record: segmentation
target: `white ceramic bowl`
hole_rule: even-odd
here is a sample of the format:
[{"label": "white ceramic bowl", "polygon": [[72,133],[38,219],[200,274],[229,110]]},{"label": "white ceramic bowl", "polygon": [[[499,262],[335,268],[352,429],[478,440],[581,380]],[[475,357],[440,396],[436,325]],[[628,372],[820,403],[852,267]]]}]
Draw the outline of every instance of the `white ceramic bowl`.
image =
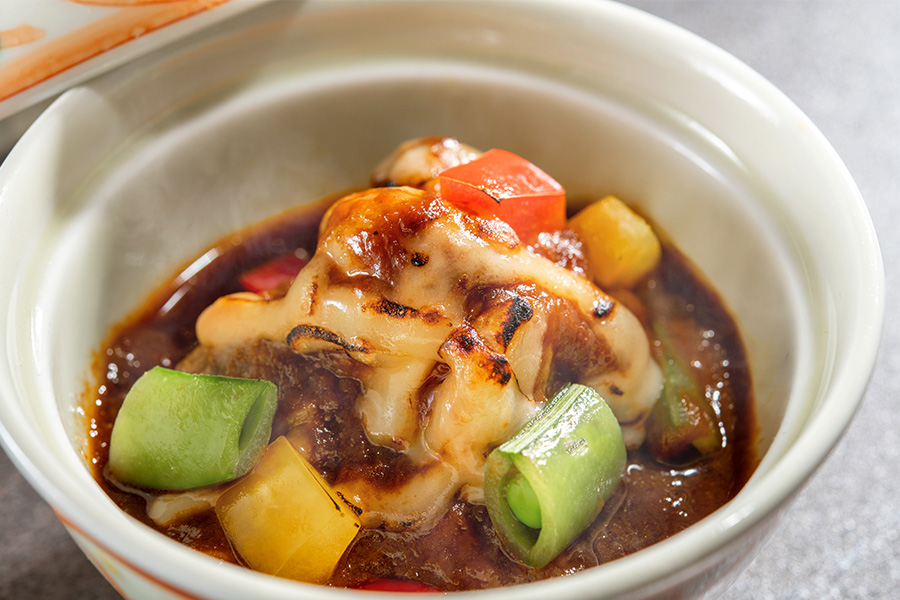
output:
[{"label": "white ceramic bowl", "polygon": [[287,582],[218,563],[145,528],[120,512],[94,483],[84,463],[85,427],[77,407],[92,355],[109,326],[136,308],[142,297],[175,268],[229,231],[325,193],[365,184],[369,169],[398,142],[418,135],[449,134],[480,147],[502,147],[523,154],[558,178],[572,195],[614,193],[646,210],[713,281],[740,322],[752,365],[763,458],[757,472],[734,500],[699,524],[635,555],[569,577],[482,593],[485,598],[647,598],[662,594],[689,597],[720,592],[751,555],[790,498],[824,459],[852,418],[872,370],[883,316],[883,275],[877,243],[864,204],[843,165],[815,127],[776,89],[728,54],[675,27],[632,9],[595,0],[518,3],[290,2],[267,6],[65,94],[38,119],[0,169],[0,337],[7,340],[0,365],[0,418],[6,450],[102,572],[129,598],[344,598],[363,594]]}]

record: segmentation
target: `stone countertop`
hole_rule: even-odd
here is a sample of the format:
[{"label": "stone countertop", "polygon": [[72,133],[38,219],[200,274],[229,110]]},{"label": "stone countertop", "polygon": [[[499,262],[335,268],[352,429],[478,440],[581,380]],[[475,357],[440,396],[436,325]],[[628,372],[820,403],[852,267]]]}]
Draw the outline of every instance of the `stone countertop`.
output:
[{"label": "stone countertop", "polygon": [[[861,189],[876,227],[884,256],[888,308],[900,286],[900,201],[900,1],[885,0],[627,0],[630,4],[691,30],[737,56],[779,87],[812,119],[841,156]],[[900,413],[894,404],[900,385],[900,320],[888,309],[881,353],[865,401],[842,441],[783,516],[777,529],[724,597],[730,600],[892,598],[900,587],[900,478],[895,475],[900,459]],[[80,552],[51,511],[0,452],[0,597],[9,600],[115,599],[119,597]]]}]

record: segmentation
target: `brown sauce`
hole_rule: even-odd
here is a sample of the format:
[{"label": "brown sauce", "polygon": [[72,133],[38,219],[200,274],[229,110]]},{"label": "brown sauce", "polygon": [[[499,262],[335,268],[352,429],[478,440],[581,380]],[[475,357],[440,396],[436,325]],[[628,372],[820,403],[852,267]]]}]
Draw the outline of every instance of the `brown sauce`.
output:
[{"label": "brown sauce", "polygon": [[[507,557],[492,528],[485,508],[460,501],[428,532],[397,532],[363,529],[343,557],[329,583],[351,587],[377,577],[413,580],[449,591],[520,583],[574,572],[619,558],[658,542],[692,525],[727,502],[740,490],[755,467],[755,425],[748,368],[738,330],[717,296],[675,249],[666,246],[660,266],[631,298],[619,298],[641,317],[642,307],[661,297],[679,309],[672,330],[678,349],[695,367],[695,373],[710,402],[715,403],[727,444],[713,455],[680,468],[660,464],[643,448],[629,452],[626,477],[595,523],[547,567],[533,570]],[[117,411],[132,383],[154,365],[175,366],[195,348],[194,322],[202,310],[220,296],[239,290],[238,278],[244,271],[297,248],[314,251],[318,224],[328,202],[296,210],[224,239],[208,256],[216,257],[185,281],[176,276],[111,333],[94,366],[96,386],[85,399],[90,425],[90,456],[96,480],[122,509],[142,522],[191,547],[238,564],[212,510],[172,526],[159,529],[147,516],[144,497],[121,490],[104,477],[110,435]],[[227,364],[203,365],[204,355],[195,353],[187,370],[210,371],[270,379],[280,386],[280,412],[294,413],[304,407],[312,450],[308,460],[330,479],[342,469],[365,469],[384,474],[383,486],[391,486],[390,473],[404,470],[404,455],[369,442],[352,408],[360,387],[348,358],[294,354],[282,344],[262,342],[229,355]],[[557,245],[556,253],[568,256],[577,254]],[[284,429],[276,420],[273,438]]]}]

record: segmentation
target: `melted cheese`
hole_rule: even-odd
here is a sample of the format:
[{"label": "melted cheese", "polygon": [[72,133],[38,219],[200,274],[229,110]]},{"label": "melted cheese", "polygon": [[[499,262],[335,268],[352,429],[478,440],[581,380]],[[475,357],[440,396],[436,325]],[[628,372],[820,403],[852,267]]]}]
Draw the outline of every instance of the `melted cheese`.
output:
[{"label": "melted cheese", "polygon": [[284,297],[270,301],[254,294],[241,293],[221,298],[203,313],[197,323],[198,340],[207,347],[246,345],[260,338],[286,342],[295,352],[342,351],[369,366],[357,408],[370,441],[407,452],[424,470],[405,485],[392,490],[376,489],[364,479],[334,482],[337,487],[387,527],[402,528],[403,523],[415,522],[426,526],[440,516],[458,491],[471,501],[482,499],[483,467],[488,452],[511,436],[554,390],[560,369],[578,382],[594,387],[608,402],[619,420],[629,425],[628,437],[633,446],[642,440],[641,423],[661,390],[662,375],[651,357],[647,337],[636,317],[578,274],[557,266],[523,246],[505,222],[478,218],[451,207],[433,193],[411,188],[380,188],[352,194],[338,201],[323,218],[317,250]]}]

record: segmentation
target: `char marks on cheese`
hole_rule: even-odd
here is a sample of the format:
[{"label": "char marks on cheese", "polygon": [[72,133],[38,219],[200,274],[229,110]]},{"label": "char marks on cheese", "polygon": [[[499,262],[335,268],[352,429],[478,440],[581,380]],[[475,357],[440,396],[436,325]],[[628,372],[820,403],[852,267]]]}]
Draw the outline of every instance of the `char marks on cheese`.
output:
[{"label": "char marks on cheese", "polygon": [[378,187],[340,198],[323,218],[316,252],[283,297],[271,299],[247,292],[222,297],[203,312],[196,326],[202,352],[226,352],[264,340],[285,344],[296,354],[343,353],[361,365],[361,391],[355,407],[370,441],[404,453],[419,467],[390,487],[378,485],[361,472],[339,475],[333,485],[352,502],[360,503],[365,525],[401,530],[413,523],[426,526],[441,517],[456,495],[475,503],[483,497],[483,465],[488,452],[511,436],[564,382],[573,381],[589,385],[606,398],[619,420],[628,424],[626,438],[634,445],[641,442],[642,420],[658,396],[662,380],[639,319],[575,271],[559,266],[521,243],[504,221],[480,218],[452,207],[427,188]]}]

